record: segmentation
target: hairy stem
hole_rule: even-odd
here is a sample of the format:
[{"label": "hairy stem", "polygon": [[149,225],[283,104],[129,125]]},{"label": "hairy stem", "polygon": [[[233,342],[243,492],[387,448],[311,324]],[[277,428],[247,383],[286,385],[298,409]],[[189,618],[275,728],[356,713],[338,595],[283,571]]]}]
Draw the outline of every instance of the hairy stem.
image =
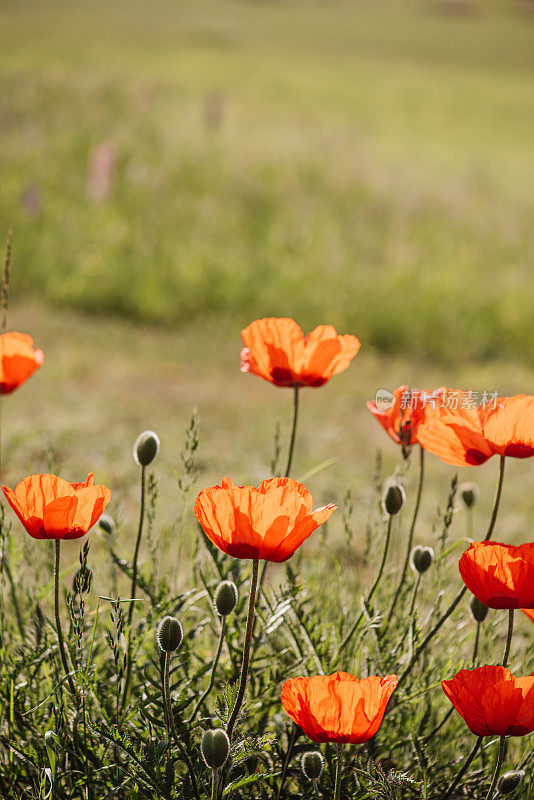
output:
[{"label": "hairy stem", "polygon": [[424,478],[424,449],[419,445],[420,456],[419,465],[419,476],[416,500],[408,538],[407,548],[401,574],[400,579],[386,616],[384,627],[386,628],[393,614],[405,581],[411,552],[413,543],[414,533],[420,507]]},{"label": "hairy stem", "polygon": [[225,615],[222,619],[221,628],[219,639],[218,647],[212,667],[209,685],[199,699],[189,719],[188,724],[191,725],[201,705],[205,702],[213,687],[215,680],[215,675],[225,639],[226,625],[226,618]]},{"label": "hairy stem", "polygon": [[337,743],[337,760],[335,782],[334,796],[334,800],[339,800],[340,796],[341,788],[341,777],[343,762],[343,758],[342,743]]},{"label": "hairy stem", "polygon": [[294,384],[293,407],[293,418],[291,435],[289,447],[288,458],[285,474],[286,478],[290,476],[291,469],[294,450],[296,439],[299,405],[299,386]]},{"label": "hairy stem", "polygon": [[131,680],[132,666],[132,639],[131,628],[132,624],[138,577],[138,560],[143,528],[145,509],[145,466],[142,464],[141,469],[140,494],[140,509],[138,529],[132,567],[132,580],[130,594],[131,602],[129,607],[127,624],[128,628],[128,640],[126,660],[126,672],[123,695],[123,700],[122,704],[124,709],[128,700]]},{"label": "hairy stem", "polygon": [[165,651],[164,680],[164,705],[166,724],[170,726],[170,730],[173,738],[188,771],[194,795],[196,800],[200,800],[200,796],[196,779],[193,767],[186,748],[179,738],[173,716],[170,695],[170,653]]},{"label": "hairy stem", "polygon": [[54,600],[56,628],[60,654],[64,670],[67,680],[70,692],[76,699],[77,693],[70,672],[62,630],[59,609],[59,584],[60,562],[60,551],[61,539],[55,539],[55,555],[54,578]]},{"label": "hairy stem", "polygon": [[239,688],[235,703],[228,723],[227,730],[228,737],[231,739],[234,727],[245,695],[249,664],[251,638],[253,629],[255,600],[258,580],[259,563],[258,559],[254,559],[251,581],[246,632],[244,644]]},{"label": "hairy stem", "polygon": [[490,786],[489,790],[486,796],[486,800],[492,800],[494,790],[498,780],[503,761],[504,761],[506,741],[504,736],[500,737],[499,749],[494,772]]},{"label": "hairy stem", "polygon": [[511,642],[512,638],[514,622],[514,608],[510,609],[509,608],[507,638],[503,658],[503,662],[502,666],[507,667],[511,646]]}]

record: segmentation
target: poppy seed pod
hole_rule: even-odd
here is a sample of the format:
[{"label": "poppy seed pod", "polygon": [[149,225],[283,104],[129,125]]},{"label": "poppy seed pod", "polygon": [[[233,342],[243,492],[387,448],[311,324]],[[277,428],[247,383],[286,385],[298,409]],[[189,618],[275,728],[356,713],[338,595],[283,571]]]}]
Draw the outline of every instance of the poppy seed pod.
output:
[{"label": "poppy seed pod", "polygon": [[322,754],[318,751],[310,751],[303,754],[301,762],[301,769],[305,776],[310,780],[317,781],[323,771],[324,761]]},{"label": "poppy seed pod", "polygon": [[219,583],[215,592],[214,599],[214,604],[217,611],[221,616],[228,616],[234,609],[238,600],[238,590],[236,585],[231,581],[226,580]]},{"label": "poppy seed pod", "polygon": [[406,497],[404,488],[399,483],[394,483],[389,485],[384,492],[382,499],[382,506],[385,512],[390,516],[397,514],[401,509],[405,501]]},{"label": "poppy seed pod", "polygon": [[223,766],[227,759],[230,751],[230,740],[225,730],[221,728],[211,730],[206,730],[202,736],[201,745],[201,755],[207,767],[216,770]]},{"label": "poppy seed pod", "polygon": [[484,622],[488,614],[489,608],[476,597],[473,595],[470,602],[470,612],[472,617],[475,622],[480,623]]},{"label": "poppy seed pod", "polygon": [[433,548],[428,546],[424,547],[419,545],[412,549],[410,556],[410,564],[413,570],[418,573],[421,574],[428,570],[434,561],[435,555]]},{"label": "poppy seed pod", "polygon": [[511,794],[513,792],[519,787],[525,775],[525,770],[518,770],[516,771],[510,771],[505,773],[500,777],[497,788],[498,790],[498,794],[505,795]]},{"label": "poppy seed pod", "polygon": [[148,430],[141,433],[137,438],[134,445],[134,460],[141,466],[148,466],[155,459],[158,454],[160,445],[159,438],[155,432]]},{"label": "poppy seed pod", "polygon": [[156,636],[158,645],[162,651],[171,653],[179,648],[183,638],[183,631],[181,623],[177,619],[170,616],[165,616],[160,622],[158,626]]},{"label": "poppy seed pod", "polygon": [[475,503],[479,495],[479,489],[476,483],[462,483],[459,487],[458,491],[462,500],[464,504],[467,508],[471,508]]}]

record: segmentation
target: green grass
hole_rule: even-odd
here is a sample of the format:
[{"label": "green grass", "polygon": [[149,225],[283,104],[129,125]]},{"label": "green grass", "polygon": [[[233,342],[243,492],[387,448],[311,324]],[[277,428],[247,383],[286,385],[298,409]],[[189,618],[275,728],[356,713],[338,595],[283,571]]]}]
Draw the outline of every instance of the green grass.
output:
[{"label": "green grass", "polygon": [[[125,2],[31,2],[4,2],[0,11],[0,62],[3,129],[1,157],[0,218],[15,227],[13,290],[92,312],[120,314],[144,322],[189,324],[192,319],[227,318],[241,325],[260,315],[291,315],[308,327],[326,319],[383,351],[443,359],[509,357],[532,363],[534,332],[531,322],[533,295],[529,259],[533,250],[534,172],[533,37],[530,13],[521,5],[496,2],[467,4],[476,13],[451,15],[432,2],[233,2],[229,0],[155,3]],[[117,152],[117,175],[109,202],[97,205],[86,197],[87,165],[93,146],[110,141]],[[39,195],[38,210],[28,211],[21,199],[30,186]],[[221,126],[205,124],[220,102]]]}]

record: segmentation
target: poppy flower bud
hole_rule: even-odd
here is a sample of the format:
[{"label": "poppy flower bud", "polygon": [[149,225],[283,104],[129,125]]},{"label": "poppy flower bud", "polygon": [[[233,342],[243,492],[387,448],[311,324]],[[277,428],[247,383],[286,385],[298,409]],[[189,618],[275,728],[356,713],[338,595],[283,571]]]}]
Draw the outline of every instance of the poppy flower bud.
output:
[{"label": "poppy flower bud", "polygon": [[177,619],[170,616],[165,616],[160,622],[158,626],[156,636],[158,645],[163,652],[173,652],[179,648],[183,638],[183,631],[181,623]]},{"label": "poppy flower bud", "polygon": [[230,740],[225,730],[221,728],[211,730],[206,730],[202,736],[201,745],[201,755],[207,767],[216,770],[223,766],[227,759],[230,751]]},{"label": "poppy flower bud", "polygon": [[434,561],[435,555],[433,548],[429,546],[425,547],[418,545],[412,549],[410,556],[410,564],[413,570],[418,573],[421,574],[428,570]]},{"label": "poppy flower bud", "polygon": [[489,609],[489,608],[476,597],[473,595],[470,602],[470,612],[472,617],[475,622],[482,623],[486,619]]},{"label": "poppy flower bud", "polygon": [[475,503],[479,495],[479,489],[476,483],[462,483],[459,487],[459,493],[461,498],[463,502],[466,507],[471,508]]},{"label": "poppy flower bud", "polygon": [[156,457],[159,451],[160,442],[157,434],[152,431],[148,430],[143,432],[138,436],[134,445],[134,460],[141,466],[148,466]]},{"label": "poppy flower bud", "polygon": [[231,581],[226,580],[219,583],[215,592],[214,599],[214,604],[217,611],[221,616],[228,616],[234,609],[238,600],[238,590],[236,585]]},{"label": "poppy flower bud", "polygon": [[405,491],[401,484],[393,483],[387,487],[382,498],[382,506],[385,512],[390,516],[397,514],[401,510],[406,498]]},{"label": "poppy flower bud", "polygon": [[317,781],[323,771],[324,761],[322,754],[318,751],[310,751],[303,754],[301,762],[301,769],[305,776],[310,780]]},{"label": "poppy flower bud", "polygon": [[97,523],[98,526],[102,532],[106,537],[113,537],[116,531],[116,527],[114,519],[110,515],[106,514],[102,514]]},{"label": "poppy flower bud", "polygon": [[510,771],[503,774],[500,778],[497,785],[498,793],[502,795],[508,795],[515,791],[521,783],[525,775],[525,770],[518,770],[516,771]]}]

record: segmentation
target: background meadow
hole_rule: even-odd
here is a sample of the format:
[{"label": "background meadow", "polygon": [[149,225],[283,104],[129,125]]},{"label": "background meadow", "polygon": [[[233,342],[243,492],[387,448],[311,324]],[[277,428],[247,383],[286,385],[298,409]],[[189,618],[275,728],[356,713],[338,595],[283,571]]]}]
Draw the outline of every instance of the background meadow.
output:
[{"label": "background meadow", "polygon": [[[283,463],[291,421],[291,394],[239,372],[240,330],[257,316],[292,316],[307,330],[324,321],[361,338],[362,349],[347,371],[319,390],[304,390],[293,476],[307,483],[317,506],[333,500],[341,509],[291,564],[332,620],[341,605],[346,621],[372,577],[367,538],[377,532],[377,448],[381,453],[383,479],[399,469],[399,453],[364,407],[380,388],[450,386],[506,394],[534,392],[534,279],[534,6],[531,1],[421,0],[161,0],[95,0],[82,4],[58,0],[2,0],[0,15],[0,243],[14,227],[9,329],[28,331],[45,353],[45,366],[2,405],[2,482],[12,486],[25,474],[50,470],[76,481],[91,471],[113,491],[109,511],[118,524],[115,552],[130,559],[137,525],[139,478],[131,453],[136,434],[147,427],[159,433],[162,449],[153,469],[159,492],[153,532],[158,548],[143,540],[143,576],[168,582],[175,593],[188,591],[199,535],[190,511],[195,492],[227,475],[239,483],[257,484],[270,474],[275,426],[279,422]],[[482,538],[491,509],[498,464],[455,470],[430,456],[416,542],[438,546],[452,478],[477,482],[482,492],[473,514],[473,536]],[[399,760],[390,757],[386,766],[417,775],[414,790],[399,785],[383,798],[438,795],[456,769],[453,742],[466,731],[455,721],[442,770],[430,789],[409,735],[425,720],[423,705],[411,717],[400,708],[395,717],[401,743]],[[513,542],[532,540],[534,463],[509,459],[495,539]],[[44,588],[35,585],[34,565],[48,569],[41,542],[30,541],[15,520],[8,548],[31,606]],[[456,665],[448,650],[457,634],[466,661],[474,632],[464,602],[434,658],[440,675]],[[409,498],[393,541],[386,580],[403,554],[417,476],[414,459],[404,478]],[[200,433],[189,497],[178,491],[186,434],[195,409]],[[442,591],[441,604],[460,586],[454,555],[421,590],[425,602]],[[90,558],[97,593],[110,590],[109,543],[92,533]],[[494,612],[482,649],[490,659],[504,641],[505,617]],[[517,616],[517,665],[529,664],[532,622]],[[449,544],[470,533],[466,513],[455,498]],[[197,613],[201,658],[212,658],[204,605]],[[65,586],[78,563],[79,542],[63,547]],[[167,610],[167,600],[150,609],[142,646],[151,649],[150,627]],[[268,587],[283,593],[288,577],[283,569],[268,568]],[[324,578],[336,570],[339,591],[323,598]],[[38,686],[20,702],[30,708],[44,697]],[[430,679],[430,665],[423,665],[412,688]],[[278,646],[274,639],[258,656],[260,666]],[[237,674],[230,660],[217,689]],[[315,658],[286,668],[314,671]],[[238,622],[228,652],[240,652]],[[129,582],[116,573],[120,595],[127,596]],[[247,572],[234,575],[245,598]],[[326,665],[329,645],[313,641]],[[279,696],[274,688],[267,700],[275,715]],[[428,718],[438,722],[447,704],[439,704]],[[256,796],[272,797],[273,777]],[[261,683],[253,688],[251,703],[268,690]],[[297,798],[300,784],[295,765],[291,790]],[[49,723],[44,713],[34,721],[39,732]],[[115,673],[110,665],[102,668],[102,683]],[[81,797],[73,783],[65,797]],[[288,741],[280,736],[279,761]],[[260,719],[251,712],[251,732]]]}]

